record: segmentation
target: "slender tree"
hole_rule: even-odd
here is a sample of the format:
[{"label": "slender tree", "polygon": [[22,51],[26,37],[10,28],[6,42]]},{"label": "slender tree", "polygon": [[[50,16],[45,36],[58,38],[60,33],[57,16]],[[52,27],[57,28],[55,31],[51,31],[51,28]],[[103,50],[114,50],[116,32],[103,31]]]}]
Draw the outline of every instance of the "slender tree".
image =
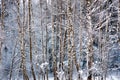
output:
[{"label": "slender tree", "polygon": [[52,8],[51,12],[51,16],[52,30],[52,52],[53,64],[53,68],[54,80],[57,80],[57,65],[56,60],[55,47],[54,42],[55,44],[55,41],[54,30],[55,32],[54,27],[55,23],[54,25],[55,20],[54,9],[53,11],[54,7],[54,2],[53,5],[51,1],[52,7],[50,8]]},{"label": "slender tree", "polygon": [[91,0],[86,0],[86,7],[88,12],[86,14],[87,19],[88,23],[87,28],[89,38],[88,36],[89,40],[88,41],[88,55],[87,53],[88,57],[87,55],[88,60],[87,58],[88,64],[87,63],[88,67],[87,65],[88,69],[88,75],[87,80],[92,80],[92,70],[91,70],[93,62],[93,45],[92,32],[93,32],[92,27],[91,16],[89,15],[90,11],[89,8],[91,4]]},{"label": "slender tree", "polygon": [[10,75],[9,80],[12,80],[12,76],[14,63],[16,55],[16,50],[15,52],[17,44],[18,41],[16,41],[13,53],[12,58],[12,60],[10,68],[10,74],[9,72]]},{"label": "slender tree", "polygon": [[72,11],[71,4],[71,0],[67,0],[67,23],[68,21],[67,25],[68,23],[67,27],[68,25],[67,29],[69,30],[67,30],[68,44],[68,80],[72,80],[72,55],[73,45],[71,44],[72,40],[71,42],[71,37],[74,37],[70,35],[72,35],[73,28],[72,21]]},{"label": "slender tree", "polygon": [[[46,15],[45,20],[46,32],[46,37],[45,50],[45,59],[46,57],[45,61],[48,62],[48,44],[47,43],[48,39],[48,35],[47,22],[47,14],[48,6],[47,8],[47,3],[46,1],[46,6],[45,17]],[[46,80],[49,80],[48,75],[48,67],[46,70]]]},{"label": "slender tree", "polygon": [[4,30],[4,25],[5,27],[4,23],[5,13],[5,5],[4,0],[1,0],[1,25],[0,32],[1,30],[0,35],[1,33],[0,38],[0,63],[2,59],[2,50],[1,50],[3,42],[2,44],[2,42]]},{"label": "slender tree", "polygon": [[[21,56],[22,60],[21,58],[21,66],[23,75],[23,79],[25,80],[29,80],[29,78],[27,74],[25,63],[25,50],[24,37],[24,29],[22,28],[24,28],[22,24],[21,25],[20,12],[20,0],[17,0],[17,15],[18,13],[17,17],[17,21],[19,28],[20,44]],[[24,1],[23,0],[23,2],[24,2]],[[25,11],[25,10],[24,9],[24,11]]]},{"label": "slender tree", "polygon": [[60,54],[60,62],[59,67],[61,71],[63,67],[63,49],[62,36],[62,16],[63,18],[62,13],[62,1],[63,0],[59,1],[59,8],[60,12],[59,10],[60,14],[59,16],[60,20],[59,32],[59,36],[60,44],[59,42],[60,50],[60,52],[59,50]]},{"label": "slender tree", "polygon": [[28,19],[29,17],[28,22],[29,34],[29,40],[30,44],[29,42],[30,46],[29,44],[30,50],[30,58],[31,68],[33,79],[36,80],[36,78],[33,65],[32,58],[33,60],[32,55],[32,34],[31,21],[31,0],[28,0],[28,16],[29,14]]}]

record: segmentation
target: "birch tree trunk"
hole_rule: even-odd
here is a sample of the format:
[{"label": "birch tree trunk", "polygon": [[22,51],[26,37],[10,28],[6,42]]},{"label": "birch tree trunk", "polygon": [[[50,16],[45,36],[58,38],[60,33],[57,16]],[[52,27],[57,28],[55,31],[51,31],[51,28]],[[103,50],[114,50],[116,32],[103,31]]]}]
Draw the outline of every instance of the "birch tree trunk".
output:
[{"label": "birch tree trunk", "polygon": [[0,35],[0,62],[1,64],[2,56],[2,46],[3,42],[2,44],[3,40],[4,28],[4,18],[5,14],[4,16],[5,9],[5,5],[4,0],[1,0],[1,9],[2,7],[1,12],[1,17],[0,15],[1,19],[1,25],[0,32],[1,30]]},{"label": "birch tree trunk", "polygon": [[88,36],[89,40],[88,41],[88,55],[87,53],[88,57],[87,61],[88,59],[88,75],[87,80],[92,80],[92,71],[91,71],[93,60],[93,43],[92,34],[93,30],[92,29],[91,16],[89,15],[90,11],[89,8],[91,4],[91,0],[86,0],[86,4],[87,10],[89,12],[86,13],[87,17],[88,25],[87,26],[88,32]]},{"label": "birch tree trunk", "polygon": [[3,31],[4,27],[4,23],[5,11],[5,5],[4,0],[1,0],[1,5],[2,9],[1,14],[1,28]]},{"label": "birch tree trunk", "polygon": [[[52,10],[51,10],[52,12],[51,12],[52,14],[51,14],[51,21],[52,21],[51,23],[52,23],[52,57],[53,57],[53,74],[54,74],[54,80],[57,80],[57,63],[56,63],[56,54],[55,54],[55,35],[54,35],[55,33],[54,33],[55,30],[54,29],[55,16],[54,16],[54,4],[52,4],[52,2],[51,3],[52,4]],[[53,3],[54,3],[54,2]]]},{"label": "birch tree trunk", "polygon": [[67,31],[68,43],[68,80],[72,80],[72,48],[73,50],[72,46],[73,47],[71,43],[71,37],[72,33],[71,33],[73,29],[72,20],[72,11],[71,4],[71,0],[67,0],[67,25],[68,23],[67,27]]},{"label": "birch tree trunk", "polygon": [[32,37],[31,39],[32,35],[31,22],[31,0],[28,0],[28,16],[29,14],[28,18],[28,22],[29,34],[29,40],[30,44],[29,42],[30,52],[30,61],[32,74],[34,80],[36,80],[36,78],[33,65],[32,58]]},{"label": "birch tree trunk", "polygon": [[[46,47],[45,52],[45,56],[46,60],[44,61],[48,62],[48,44],[47,43],[48,39],[48,35],[47,22],[47,17],[45,17],[45,21],[46,31],[46,41],[45,45],[46,43],[45,49]],[[49,80],[48,75],[48,67],[46,70],[46,80]],[[47,6],[47,1],[46,3],[46,9],[45,16],[47,16],[47,11],[48,7]]]},{"label": "birch tree trunk", "polygon": [[63,0],[59,1],[59,12],[60,12],[59,16],[60,20],[59,32],[59,36],[60,44],[59,42],[60,50],[60,62],[59,66],[60,70],[63,70],[63,46],[62,39],[63,41],[62,37],[63,39],[62,32],[62,1]]},{"label": "birch tree trunk", "polygon": [[57,68],[57,64],[56,66],[57,62],[56,64],[56,58],[54,50],[54,16],[52,14],[52,51],[53,63],[53,68],[54,76],[54,80],[57,80],[57,72],[56,74]]},{"label": "birch tree trunk", "polygon": [[[21,58],[22,58],[21,62],[21,66],[23,75],[23,79],[25,80],[29,80],[29,78],[27,74],[25,63],[25,50],[24,37],[24,27],[21,23],[20,14],[20,0],[17,0],[17,13],[18,13],[17,17],[17,21],[19,28],[19,29],[20,42],[22,43],[20,43],[21,49]],[[24,9],[23,13],[25,11]],[[23,2],[24,2],[24,1],[23,0]],[[25,14],[24,13],[24,15],[25,15]],[[24,23],[24,20],[23,21]]]}]

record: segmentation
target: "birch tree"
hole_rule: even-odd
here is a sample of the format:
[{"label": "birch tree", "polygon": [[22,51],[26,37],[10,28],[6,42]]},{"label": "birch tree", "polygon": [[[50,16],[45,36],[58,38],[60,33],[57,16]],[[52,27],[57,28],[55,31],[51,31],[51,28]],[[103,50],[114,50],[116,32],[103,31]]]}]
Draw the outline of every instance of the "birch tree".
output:
[{"label": "birch tree", "polygon": [[30,58],[31,68],[33,79],[36,80],[36,78],[33,65],[32,58],[33,60],[32,55],[33,57],[32,52],[33,54],[32,49],[32,34],[31,21],[31,0],[28,0],[28,19],[29,17],[28,22],[29,34],[29,40],[30,44],[29,42],[30,52]]},{"label": "birch tree", "polygon": [[4,0],[1,0],[1,15],[0,16],[1,20],[1,24],[0,27],[1,25],[0,30],[0,63],[2,59],[2,50],[3,40],[2,42],[3,38],[4,28],[5,25],[4,24],[5,10],[5,5]]},{"label": "birch tree", "polygon": [[71,44],[72,42],[71,43],[71,38],[73,38],[73,36],[71,35],[73,35],[72,31],[73,31],[72,18],[72,11],[71,4],[71,0],[67,0],[67,25],[68,23],[67,28],[69,30],[67,30],[68,44],[68,80],[72,80],[72,56],[73,44]]},{"label": "birch tree", "polygon": [[92,71],[91,70],[93,62],[93,43],[92,34],[93,30],[92,29],[91,16],[89,14],[90,11],[89,8],[91,5],[91,0],[86,0],[86,2],[87,14],[86,12],[87,18],[86,16],[88,24],[87,26],[88,36],[89,36],[88,39],[89,37],[88,43],[88,47],[87,60],[88,61],[87,65],[88,69],[88,73],[87,80],[92,80]]},{"label": "birch tree", "polygon": [[57,80],[57,66],[56,59],[56,55],[54,49],[55,51],[55,44],[54,46],[55,41],[55,37],[54,32],[55,31],[54,28],[55,17],[54,12],[54,3],[52,4],[51,2],[52,6],[52,10],[50,11],[52,11],[51,16],[52,30],[52,51],[53,63],[53,68],[54,80]]},{"label": "birch tree", "polygon": [[[25,50],[24,37],[24,25],[21,24],[20,13],[20,0],[17,0],[16,4],[17,2],[17,13],[18,13],[17,17],[17,21],[19,29],[20,43],[21,57],[22,58],[21,61],[21,66],[23,75],[23,79],[25,80],[29,80],[29,78],[27,74],[25,63],[26,63],[25,58]],[[25,1],[22,2],[24,2],[23,5],[24,3],[23,12],[25,13]],[[23,18],[23,22],[24,24],[24,20]],[[24,14],[24,15],[25,15],[26,14]]]}]

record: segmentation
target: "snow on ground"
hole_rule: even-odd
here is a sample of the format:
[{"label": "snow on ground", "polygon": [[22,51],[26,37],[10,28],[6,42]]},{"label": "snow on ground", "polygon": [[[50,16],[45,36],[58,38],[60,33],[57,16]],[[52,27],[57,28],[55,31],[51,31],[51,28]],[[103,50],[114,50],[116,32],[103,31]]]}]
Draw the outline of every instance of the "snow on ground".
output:
[{"label": "snow on ground", "polygon": [[120,74],[119,76],[111,75],[109,76],[108,76],[106,80],[120,80]]},{"label": "snow on ground", "polygon": [[[116,76],[117,75],[110,75],[105,79],[108,80],[120,80],[120,75]],[[49,80],[54,80],[54,78],[52,74],[49,74]],[[76,74],[74,77],[73,75],[73,80],[78,80]],[[85,76],[83,76],[83,80],[87,80],[87,77]],[[94,80],[101,80],[99,78],[95,78]],[[18,80],[24,80],[22,78]],[[34,80],[32,78],[29,80]],[[15,80],[17,80],[16,78]],[[41,78],[40,80],[42,80]]]}]

